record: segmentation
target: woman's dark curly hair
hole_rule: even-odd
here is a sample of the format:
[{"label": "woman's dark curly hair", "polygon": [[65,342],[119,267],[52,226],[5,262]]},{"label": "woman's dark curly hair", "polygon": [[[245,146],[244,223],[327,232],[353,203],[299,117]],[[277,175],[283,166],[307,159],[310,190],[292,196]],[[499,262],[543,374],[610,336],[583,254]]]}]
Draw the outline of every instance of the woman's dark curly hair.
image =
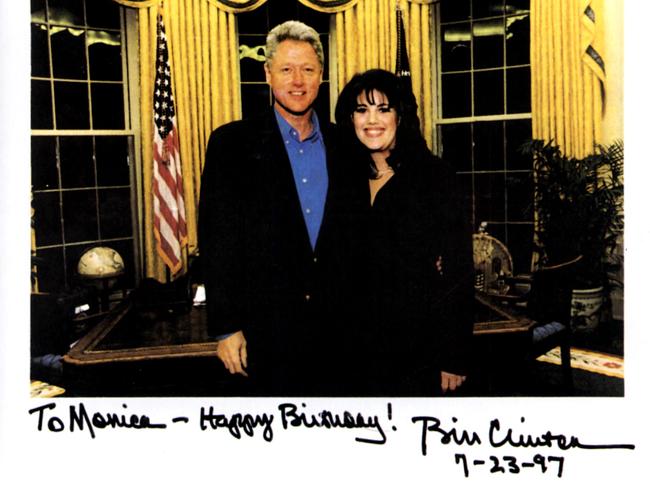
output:
[{"label": "woman's dark curly hair", "polygon": [[[384,94],[388,100],[389,106],[395,109],[398,117],[398,125],[396,135],[396,145],[388,161],[395,171],[408,159],[399,155],[427,145],[420,131],[420,123],[417,113],[417,104],[411,88],[401,79],[391,72],[380,69],[372,69],[356,75],[348,82],[339,95],[335,110],[335,120],[342,136],[350,146],[350,150],[365,152],[364,147],[358,140],[356,136],[353,121],[353,114],[358,104],[356,99],[364,92],[370,104],[375,103],[371,92],[376,91]],[[377,173],[373,162],[370,157],[370,176],[374,177]]]}]

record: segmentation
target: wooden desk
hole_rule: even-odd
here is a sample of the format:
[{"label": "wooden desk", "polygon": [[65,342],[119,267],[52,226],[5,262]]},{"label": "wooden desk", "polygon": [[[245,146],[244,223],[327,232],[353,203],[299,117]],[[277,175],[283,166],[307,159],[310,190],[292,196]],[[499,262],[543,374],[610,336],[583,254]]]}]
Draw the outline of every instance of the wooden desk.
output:
[{"label": "wooden desk", "polygon": [[182,357],[198,357],[215,356],[215,341],[209,339],[207,335],[205,308],[193,307],[186,313],[171,313],[164,310],[140,310],[132,299],[127,298],[118,306],[101,322],[94,327],[72,347],[64,357],[66,363],[74,365],[86,365],[119,362],[177,358]]},{"label": "wooden desk", "polygon": [[[192,307],[186,314],[168,313],[163,310],[153,310],[139,309],[135,302],[128,297],[104,319],[76,343],[64,357],[66,364],[81,365],[188,357],[204,357],[215,356],[215,342],[207,337],[205,307]],[[528,332],[536,323],[505,308],[497,303],[477,294],[474,332],[474,336]]]},{"label": "wooden desk", "polygon": [[[143,307],[129,296],[72,347],[63,359],[67,377],[72,383],[65,386],[70,392],[78,391],[80,395],[98,394],[110,396],[112,391],[116,395],[174,395],[218,395],[219,385],[228,380],[225,370],[216,356],[215,341],[208,338],[207,333],[205,307],[192,307],[180,313],[157,308]],[[478,357],[493,349],[492,343],[503,344],[512,338],[527,337],[535,323],[478,294],[477,294],[474,331],[475,347],[479,353]]]}]

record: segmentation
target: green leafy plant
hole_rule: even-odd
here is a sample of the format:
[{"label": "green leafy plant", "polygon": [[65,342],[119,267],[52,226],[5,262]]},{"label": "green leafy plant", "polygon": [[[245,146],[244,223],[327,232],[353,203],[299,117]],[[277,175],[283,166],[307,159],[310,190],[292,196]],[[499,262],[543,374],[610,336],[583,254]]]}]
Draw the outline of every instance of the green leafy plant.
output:
[{"label": "green leafy plant", "polygon": [[537,247],[543,265],[553,265],[573,258],[579,255],[583,256],[576,281],[576,288],[586,288],[609,285],[608,275],[621,263],[612,257],[618,238],[623,230],[623,198],[624,190],[623,173],[624,149],[622,140],[607,146],[597,146],[594,153],[582,159],[566,157],[556,145],[538,140],[531,140],[522,146],[522,153],[532,155],[535,181],[535,196],[534,201],[537,223]]}]

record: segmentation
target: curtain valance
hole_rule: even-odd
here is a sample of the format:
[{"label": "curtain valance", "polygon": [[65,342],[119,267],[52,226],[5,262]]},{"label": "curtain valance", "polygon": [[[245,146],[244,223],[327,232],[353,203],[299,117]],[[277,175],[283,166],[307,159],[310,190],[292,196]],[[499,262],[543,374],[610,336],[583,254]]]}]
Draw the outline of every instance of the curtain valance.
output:
[{"label": "curtain valance", "polygon": [[297,0],[302,4],[314,10],[326,13],[336,13],[344,11],[352,7],[357,4],[358,0]]},{"label": "curtain valance", "polygon": [[[204,0],[225,12],[236,14],[250,11],[255,9],[266,3],[267,0]],[[138,8],[147,8],[162,3],[163,0],[112,0],[115,2],[125,7]]]},{"label": "curtain valance", "polygon": [[[359,0],[297,0],[302,4],[316,11],[327,13],[339,13],[355,6]],[[254,10],[263,5],[268,0],[205,0],[220,9],[227,12],[236,14]],[[112,0],[125,7],[138,8],[153,7],[156,3],[160,4],[163,0]],[[405,0],[406,2],[423,5],[430,5],[438,2],[441,0]]]}]

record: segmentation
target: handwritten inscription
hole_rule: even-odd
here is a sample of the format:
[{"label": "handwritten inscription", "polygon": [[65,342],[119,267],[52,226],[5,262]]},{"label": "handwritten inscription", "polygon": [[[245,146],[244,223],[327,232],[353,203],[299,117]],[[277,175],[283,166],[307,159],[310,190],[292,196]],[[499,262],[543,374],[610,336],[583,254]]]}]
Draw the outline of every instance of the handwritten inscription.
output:
[{"label": "handwritten inscription", "polygon": [[[487,441],[490,447],[497,449],[504,447],[525,449],[526,454],[533,448],[549,448],[564,451],[572,449],[600,450],[609,449],[635,449],[634,444],[596,444],[584,443],[576,436],[554,433],[550,430],[540,433],[517,432],[514,427],[503,428],[500,419],[494,419],[489,422],[487,433]],[[557,466],[556,477],[563,477],[565,456],[544,455],[537,453],[533,455],[529,454],[522,456],[523,460],[511,455],[468,458],[467,453],[456,453],[454,458],[457,465],[462,466],[464,477],[469,477],[470,469],[489,468],[489,473],[502,473],[519,474],[530,468],[538,468],[543,475],[551,465]],[[440,444],[467,447],[483,444],[483,439],[478,432],[457,427],[458,418],[452,417],[450,426],[444,425],[439,418],[431,416],[412,416],[412,423],[420,424],[421,430],[420,444],[421,454],[426,457],[428,449],[428,441],[431,435],[436,435]],[[527,420],[522,416],[519,423],[523,425]]]},{"label": "handwritten inscription", "polygon": [[[83,402],[69,407],[66,417],[63,413],[55,412],[57,404],[53,402],[28,410],[30,415],[36,415],[38,431],[62,432],[67,429],[71,432],[86,431],[94,440],[97,429],[167,429],[167,423],[152,421],[148,416],[131,413],[89,412]],[[386,444],[387,437],[377,415],[367,415],[345,411],[339,413],[328,410],[322,410],[310,414],[305,403],[300,406],[292,403],[283,403],[278,406],[280,423],[283,430],[300,428],[315,429],[362,429],[370,431],[372,435],[355,437],[356,442],[375,444]],[[254,437],[256,431],[261,430],[262,439],[270,443],[274,438],[274,415],[267,413],[260,414],[240,413],[227,414],[216,411],[213,406],[199,408],[199,426],[201,430],[226,430],[233,438],[240,439],[244,436]],[[171,419],[172,424],[189,423],[189,418],[184,416]],[[122,404],[123,410],[128,408],[126,404]]]},{"label": "handwritten inscription", "polygon": [[[365,416],[361,413],[355,414],[346,411],[341,414],[334,413],[325,409],[315,414],[310,414],[300,411],[297,405],[289,403],[283,403],[278,407],[281,413],[282,425],[285,430],[290,427],[323,428],[329,429],[336,428],[354,429],[361,428],[366,428],[374,430],[378,436],[374,438],[356,437],[355,440],[359,442],[375,444],[386,444],[386,436],[379,420],[378,416]],[[307,407],[304,402],[301,407]]]},{"label": "handwritten inscription", "polygon": [[456,464],[461,465],[466,479],[470,474],[470,466],[477,467],[484,467],[489,468],[489,473],[505,473],[518,474],[527,469],[534,468],[538,468],[542,474],[546,473],[550,466],[555,463],[557,467],[556,473],[557,477],[562,477],[564,464],[564,457],[556,456],[545,456],[537,454],[527,461],[520,462],[515,456],[489,456],[489,462],[485,459],[481,458],[468,459],[465,453],[455,453],[455,460]]},{"label": "handwritten inscription", "polygon": [[236,439],[240,439],[242,432],[249,437],[253,437],[255,433],[255,429],[259,427],[263,429],[262,434],[265,441],[270,442],[273,440],[273,432],[272,425],[274,416],[268,414],[256,415],[236,413],[230,416],[214,412],[214,408],[212,406],[207,409],[203,406],[200,410],[200,426],[201,430],[209,429],[216,430],[220,428],[226,428],[230,434]]},{"label": "handwritten inscription", "polygon": [[[466,452],[453,452],[453,461],[461,468],[465,477],[478,470],[494,473],[506,473],[515,474],[535,470],[543,474],[549,472],[561,478],[565,467],[565,456],[556,455],[571,450],[635,450],[634,444],[598,443],[583,442],[578,436],[556,432],[550,429],[531,429],[526,423],[526,417],[520,417],[518,423],[509,423],[495,417],[479,430],[462,426],[458,417],[454,416],[447,420],[431,415],[411,417],[411,424],[419,428],[419,449],[422,456],[427,456],[432,444],[463,448]],[[197,416],[173,416],[169,421],[172,426],[197,425],[201,431],[223,432],[237,440],[259,436],[269,444],[274,440],[278,431],[286,432],[298,429],[317,430],[339,430],[355,432],[354,441],[365,444],[384,445],[388,443],[388,432],[398,431],[393,422],[393,406],[389,402],[383,415],[309,408],[306,402],[298,403],[283,402],[273,412],[251,413],[241,412],[227,413],[220,411],[214,406],[201,406]],[[37,430],[53,432],[83,432],[95,439],[99,431],[129,429],[142,431],[168,428],[168,423],[150,418],[147,414],[132,412],[124,402],[118,411],[92,411],[82,402],[61,409],[55,401],[29,409],[28,413],[34,417]],[[492,451],[487,454],[481,449],[482,455],[472,455],[471,451],[474,446],[490,447]],[[513,448],[522,455],[512,455]],[[539,452],[542,449],[561,452]]]},{"label": "handwritten inscription", "polygon": [[[500,419],[494,419],[489,422],[488,441],[491,447],[499,448],[504,446],[518,448],[545,447],[554,447],[564,451],[572,448],[585,449],[635,449],[633,444],[589,444],[581,442],[578,437],[553,433],[549,430],[540,434],[522,433],[517,434],[513,428],[502,429]],[[421,423],[421,453],[426,456],[427,452],[427,443],[429,432],[439,435],[440,444],[449,444],[453,442],[456,446],[482,444],[482,439],[478,432],[455,428],[444,428],[440,419],[432,416],[417,416],[412,418],[412,423]],[[525,423],[525,417],[520,417],[521,424]],[[456,423],[458,419],[453,417],[451,422]]]},{"label": "handwritten inscription", "polygon": [[[56,409],[56,403],[49,403],[29,410],[29,414],[37,414],[38,421],[37,426],[39,432],[45,428],[53,432],[60,432],[66,429],[66,424],[70,432],[86,430],[93,439],[96,435],[96,429],[104,429],[108,428],[117,429],[166,429],[166,424],[152,422],[148,416],[134,414],[106,412],[97,412],[89,413],[83,402],[76,406],[70,404],[67,423],[59,416],[47,411]],[[126,409],[127,405],[123,403],[122,407]]]}]

